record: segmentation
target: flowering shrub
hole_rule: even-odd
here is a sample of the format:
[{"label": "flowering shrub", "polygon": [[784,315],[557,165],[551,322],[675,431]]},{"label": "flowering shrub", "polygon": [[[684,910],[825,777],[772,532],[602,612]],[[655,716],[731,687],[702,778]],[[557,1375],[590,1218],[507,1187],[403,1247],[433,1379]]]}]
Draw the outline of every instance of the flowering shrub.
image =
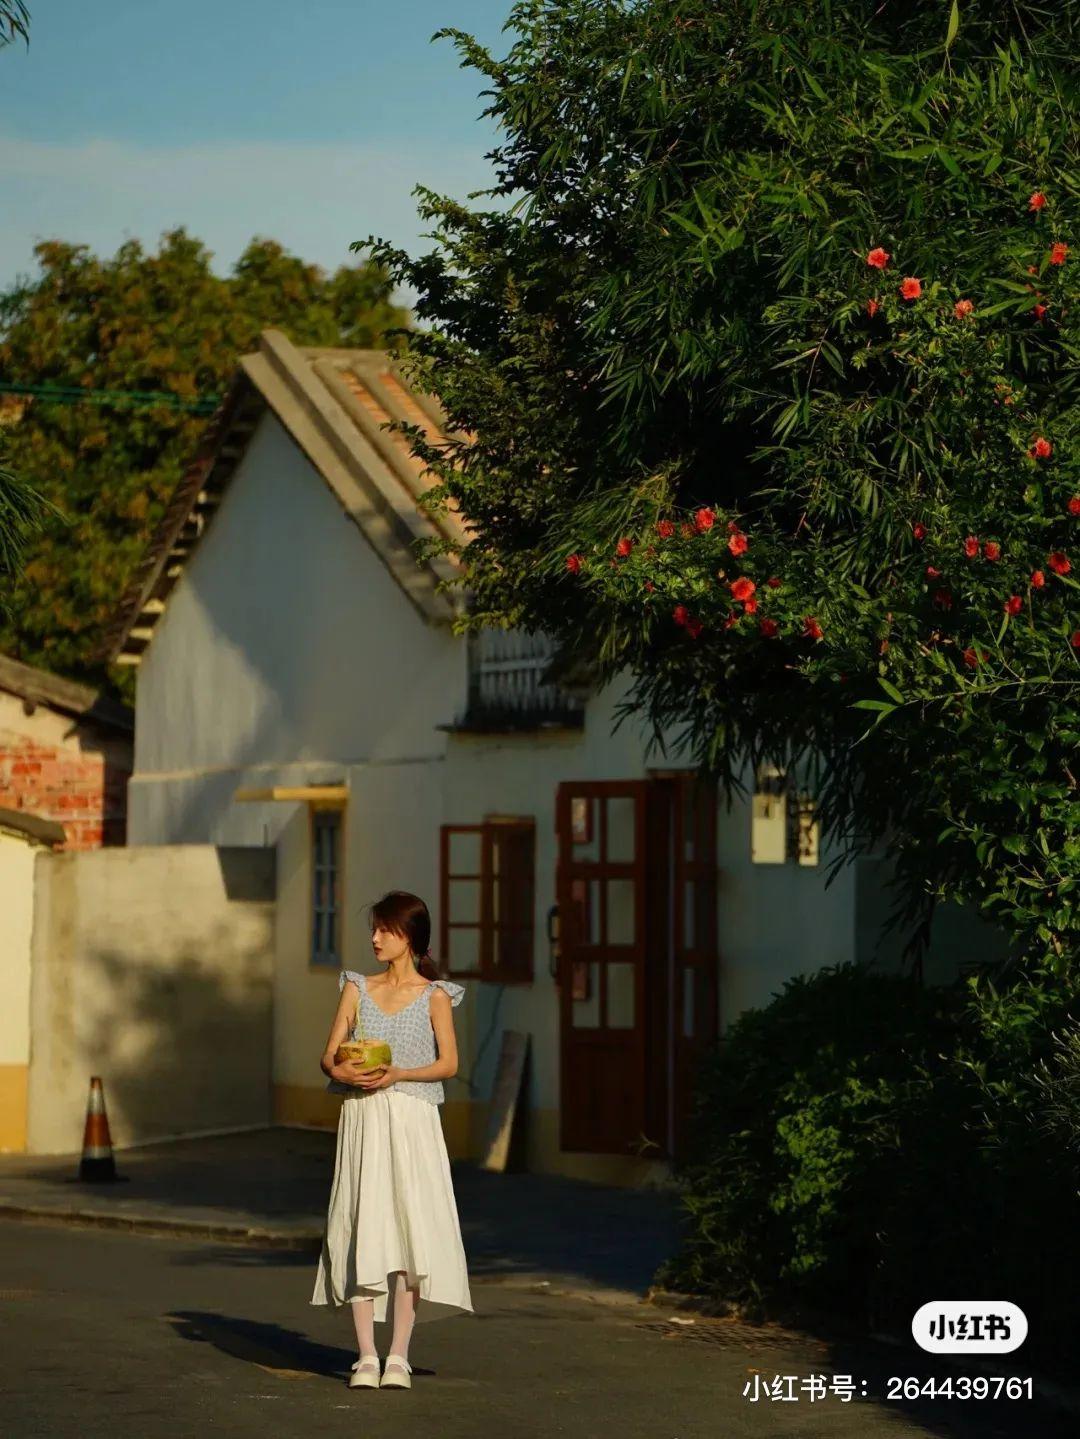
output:
[{"label": "flowering shrub", "polygon": [[438,396],[460,433],[445,447],[410,429],[415,451],[437,476],[431,503],[454,502],[475,529],[461,556],[475,623],[531,624],[592,655],[601,680],[629,665],[638,679],[626,708],[682,729],[693,758],[733,787],[741,763],[807,756],[816,765],[820,815],[841,863],[869,842],[887,846],[902,884],[897,918],[923,944],[937,899],[966,900],[1015,933],[1017,955],[1059,969],[1078,957],[1076,747],[1080,739],[1080,601],[1072,565],[1080,550],[1076,345],[1076,16],[1020,0],[1006,10],[986,0],[954,7],[952,24],[936,4],[893,7],[672,0],[609,8],[580,2],[516,6],[517,41],[503,61],[455,31],[458,48],[488,79],[505,138],[496,152],[500,192],[521,199],[528,220],[502,209],[478,214],[423,191],[422,210],[439,224],[440,250],[415,261],[383,244],[376,255],[416,291],[426,330],[412,340],[413,378]]}]

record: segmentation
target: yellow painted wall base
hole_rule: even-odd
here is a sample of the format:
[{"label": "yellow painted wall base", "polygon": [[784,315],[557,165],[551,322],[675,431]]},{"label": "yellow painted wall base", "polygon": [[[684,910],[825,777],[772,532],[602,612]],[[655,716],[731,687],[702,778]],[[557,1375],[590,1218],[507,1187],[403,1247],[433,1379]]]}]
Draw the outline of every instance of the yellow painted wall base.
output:
[{"label": "yellow painted wall base", "polygon": [[[559,1114],[554,1108],[528,1113],[524,1152],[529,1172],[561,1175],[583,1181],[620,1187],[666,1187],[671,1181],[671,1168],[667,1161],[616,1155],[564,1152],[558,1145]],[[273,1121],[276,1125],[335,1130],[342,1098],[307,1086],[274,1085]],[[487,1122],[487,1104],[465,1100],[448,1100],[441,1106],[443,1130],[450,1159],[476,1159],[482,1154]]]},{"label": "yellow painted wall base", "polygon": [[27,1144],[27,1104],[29,1067],[25,1064],[0,1064],[0,1153],[25,1153]]}]

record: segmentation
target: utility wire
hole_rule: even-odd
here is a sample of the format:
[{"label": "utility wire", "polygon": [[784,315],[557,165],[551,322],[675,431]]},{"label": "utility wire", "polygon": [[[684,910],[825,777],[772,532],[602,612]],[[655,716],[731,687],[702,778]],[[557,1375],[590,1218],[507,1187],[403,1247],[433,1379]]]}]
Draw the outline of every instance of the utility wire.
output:
[{"label": "utility wire", "polygon": [[109,390],[41,385],[23,385],[0,381],[0,392],[46,399],[51,403],[68,404],[82,403],[128,405],[147,407],[164,405],[177,410],[199,414],[211,414],[216,409],[221,396],[207,395],[195,400],[185,400],[170,392],[146,392],[122,390]]}]

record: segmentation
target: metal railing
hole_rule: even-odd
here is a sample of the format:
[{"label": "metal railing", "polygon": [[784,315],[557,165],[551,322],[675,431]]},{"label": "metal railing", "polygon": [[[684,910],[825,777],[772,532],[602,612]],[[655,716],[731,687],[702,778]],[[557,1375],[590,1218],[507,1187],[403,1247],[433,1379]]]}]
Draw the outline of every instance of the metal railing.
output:
[{"label": "metal railing", "polygon": [[469,674],[467,709],[458,722],[462,729],[526,729],[547,726],[579,727],[583,724],[584,700],[580,695],[571,693],[543,678],[554,656],[554,647],[547,635],[515,629],[505,630],[493,628],[471,633],[469,637]]}]

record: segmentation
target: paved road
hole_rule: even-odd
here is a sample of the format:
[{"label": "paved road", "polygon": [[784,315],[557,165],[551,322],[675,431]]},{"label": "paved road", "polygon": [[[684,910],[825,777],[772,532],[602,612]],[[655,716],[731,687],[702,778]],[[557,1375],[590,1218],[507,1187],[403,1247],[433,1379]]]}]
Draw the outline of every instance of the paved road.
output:
[{"label": "paved road", "polygon": [[[9,1221],[0,1223],[0,1425],[5,1438],[204,1439],[215,1433],[234,1439],[310,1439],[313,1434],[366,1432],[369,1409],[392,1405],[395,1436],[438,1433],[446,1439],[547,1439],[552,1436],[670,1439],[866,1439],[873,1436],[958,1436],[962,1439],[1061,1439],[1076,1433],[1076,1420],[1025,1402],[905,1404],[839,1400],[750,1403],[742,1394],[755,1369],[765,1375],[854,1373],[878,1397],[899,1359],[890,1350],[832,1350],[823,1343],[718,1320],[681,1324],[651,1306],[596,1302],[544,1292],[516,1276],[478,1276],[472,1290],[477,1313],[416,1326],[410,1353],[415,1375],[412,1391],[348,1391],[344,1381],[356,1352],[347,1313],[309,1307],[315,1260],[305,1252],[254,1249]],[[379,1352],[385,1353],[390,1335],[378,1325]]]}]

